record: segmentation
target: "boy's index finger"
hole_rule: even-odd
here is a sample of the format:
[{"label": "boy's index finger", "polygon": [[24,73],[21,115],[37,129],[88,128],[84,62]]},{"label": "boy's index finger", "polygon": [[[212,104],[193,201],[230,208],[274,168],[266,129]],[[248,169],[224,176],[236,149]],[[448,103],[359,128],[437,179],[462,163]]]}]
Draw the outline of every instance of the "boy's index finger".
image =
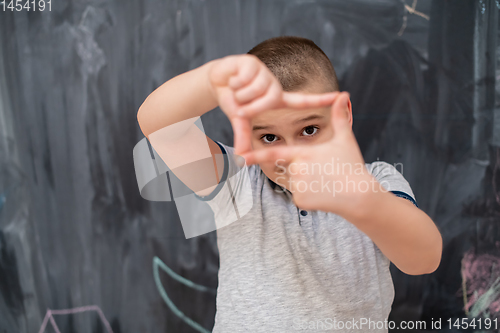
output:
[{"label": "boy's index finger", "polygon": [[283,92],[283,102],[286,107],[295,108],[311,108],[332,105],[335,100],[339,94],[339,92],[334,92],[319,94],[307,94],[292,92]]},{"label": "boy's index finger", "polygon": [[234,117],[230,119],[232,126],[234,134],[234,153],[241,156],[243,154],[250,152],[252,149],[251,141],[251,137],[252,133],[250,120],[248,118],[240,117]]},{"label": "boy's index finger", "polygon": [[247,165],[258,164],[270,163],[274,163],[276,166],[280,166],[282,164],[288,164],[292,162],[296,155],[297,151],[296,147],[288,147],[280,147],[264,148],[257,150],[253,150],[243,155]]}]

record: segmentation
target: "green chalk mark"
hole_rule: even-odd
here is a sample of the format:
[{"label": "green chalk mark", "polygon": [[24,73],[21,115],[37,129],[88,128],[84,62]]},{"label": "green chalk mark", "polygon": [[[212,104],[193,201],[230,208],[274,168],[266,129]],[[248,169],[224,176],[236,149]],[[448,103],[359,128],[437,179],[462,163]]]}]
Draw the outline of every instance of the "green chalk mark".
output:
[{"label": "green chalk mark", "polygon": [[210,331],[206,329],[185,315],[182,311],[178,309],[168,296],[161,282],[159,274],[159,268],[160,268],[173,278],[179,282],[187,286],[199,291],[203,292],[216,293],[215,289],[200,285],[193,282],[179,275],[172,270],[164,263],[159,258],[155,256],[153,259],[153,271],[154,275],[155,283],[160,294],[167,305],[176,315],[189,325],[198,331],[204,333],[210,333]]}]

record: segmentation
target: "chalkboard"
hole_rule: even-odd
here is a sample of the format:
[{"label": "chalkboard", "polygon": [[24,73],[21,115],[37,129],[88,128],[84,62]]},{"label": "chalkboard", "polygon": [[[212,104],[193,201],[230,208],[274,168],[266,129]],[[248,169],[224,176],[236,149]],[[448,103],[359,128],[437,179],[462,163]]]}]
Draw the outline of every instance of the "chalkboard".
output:
[{"label": "chalkboard", "polygon": [[[446,320],[469,317],[500,319],[500,157],[500,72],[498,65],[499,1],[473,0],[453,1],[431,0],[326,0],[322,1],[280,0],[257,1],[244,0],[156,1],[105,0],[99,1],[44,1],[45,7],[15,9],[15,4],[0,3],[0,332],[209,332],[214,324],[218,261],[215,231],[186,240],[173,201],[151,202],[140,196],[133,161],[133,148],[144,136],[137,123],[137,110],[149,94],[167,80],[212,60],[231,54],[245,53],[258,43],[273,36],[294,35],[309,38],[324,50],[335,67],[342,90],[350,91],[354,118],[353,129],[366,161],[381,160],[405,165],[403,174],[412,187],[420,208],[435,221],[444,239],[442,263],[435,273],[411,277],[391,267],[396,293],[390,320],[424,320],[429,330],[432,321],[442,317],[444,331],[461,331],[458,327],[445,329]],[[232,146],[233,134],[228,118],[217,108],[202,117],[204,129],[211,138]]]}]

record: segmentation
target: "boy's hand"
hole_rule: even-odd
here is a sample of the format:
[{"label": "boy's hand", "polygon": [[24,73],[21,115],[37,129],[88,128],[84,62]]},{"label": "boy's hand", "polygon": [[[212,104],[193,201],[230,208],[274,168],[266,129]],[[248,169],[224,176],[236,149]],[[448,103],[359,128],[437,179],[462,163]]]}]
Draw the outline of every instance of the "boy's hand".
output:
[{"label": "boy's hand", "polygon": [[343,92],[336,99],[332,107],[332,118],[333,136],[329,141],[318,144],[297,146],[281,146],[256,150],[243,155],[247,164],[264,163],[271,163],[281,167],[282,174],[276,180],[279,184],[283,185],[293,193],[294,204],[303,209],[320,210],[342,215],[342,212],[351,211],[357,207],[363,197],[362,193],[381,190],[380,185],[365,167],[365,163],[349,122],[347,105],[350,94]]},{"label": "boy's hand", "polygon": [[213,95],[217,100],[220,107],[230,120],[235,137],[234,141],[235,153],[239,155],[252,151],[251,140],[251,117],[260,112],[274,109],[287,108],[313,108],[331,105],[339,92],[334,92],[322,94],[307,94],[283,92],[281,85],[277,79],[262,61],[255,56],[247,54],[227,56],[216,61],[209,71],[209,84]]}]

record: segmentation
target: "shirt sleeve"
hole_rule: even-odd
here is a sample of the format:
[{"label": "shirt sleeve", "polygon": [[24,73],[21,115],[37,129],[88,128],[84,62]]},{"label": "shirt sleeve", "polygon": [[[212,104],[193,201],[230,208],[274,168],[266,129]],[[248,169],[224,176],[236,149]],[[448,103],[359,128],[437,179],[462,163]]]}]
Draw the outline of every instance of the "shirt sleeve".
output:
[{"label": "shirt sleeve", "polygon": [[382,161],[377,161],[367,165],[367,168],[371,173],[384,188],[399,197],[405,198],[411,202],[418,208],[418,205],[412,190],[408,182],[401,173],[396,167],[386,162]]},{"label": "shirt sleeve", "polygon": [[218,186],[207,196],[195,196],[199,199],[207,203],[213,211],[217,229],[227,225],[238,220],[248,213],[253,205],[253,198],[250,174],[253,174],[254,166],[248,167],[244,162],[244,158],[233,154],[234,149],[219,142],[215,141],[219,146],[222,152],[222,158],[224,165],[224,169]]}]

